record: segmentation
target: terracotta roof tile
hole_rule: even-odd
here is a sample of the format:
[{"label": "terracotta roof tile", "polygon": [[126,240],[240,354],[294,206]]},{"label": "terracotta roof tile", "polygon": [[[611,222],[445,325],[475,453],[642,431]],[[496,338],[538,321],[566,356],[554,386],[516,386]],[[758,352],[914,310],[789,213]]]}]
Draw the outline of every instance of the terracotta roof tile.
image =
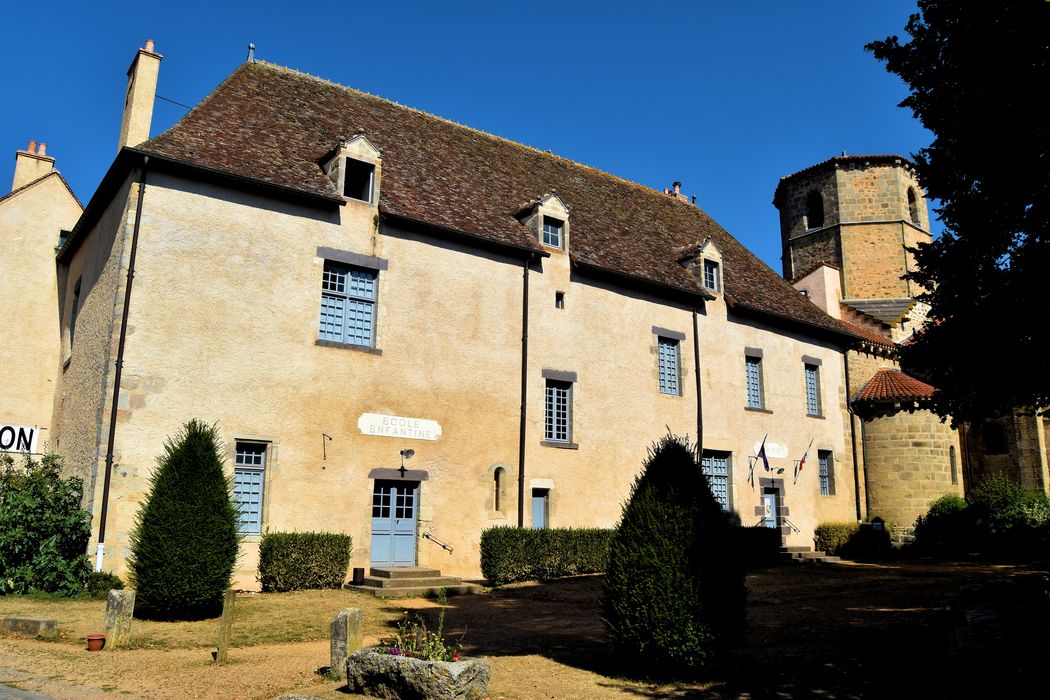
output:
[{"label": "terracotta roof tile", "polygon": [[897,154],[870,154],[868,155],[845,155],[835,156],[780,178],[774,193],[774,203],[776,202],[782,185],[786,182],[800,176],[833,166],[854,163],[893,163],[897,161],[914,168],[914,163],[907,158]]},{"label": "terracotta roof tile", "polygon": [[881,369],[861,389],[853,400],[857,402],[908,401],[915,401],[928,399],[933,395],[935,388],[898,370]]},{"label": "terracotta roof tile", "polygon": [[847,321],[841,322],[855,335],[860,337],[865,341],[883,347],[891,349],[898,347],[891,339],[884,336],[873,330],[857,324]]},{"label": "terracotta roof tile", "polygon": [[728,302],[849,336],[851,330],[807,301],[698,207],[607,173],[352,89],[268,63],[245,63],[171,129],[140,146],[139,150],[329,198],[338,195],[319,165],[339,141],[361,131],[384,154],[380,211],[521,247],[543,249],[514,216],[523,204],[554,190],[572,210],[571,258],[575,261],[702,295],[703,287],[677,260],[676,250],[710,237],[723,255],[723,279]]}]

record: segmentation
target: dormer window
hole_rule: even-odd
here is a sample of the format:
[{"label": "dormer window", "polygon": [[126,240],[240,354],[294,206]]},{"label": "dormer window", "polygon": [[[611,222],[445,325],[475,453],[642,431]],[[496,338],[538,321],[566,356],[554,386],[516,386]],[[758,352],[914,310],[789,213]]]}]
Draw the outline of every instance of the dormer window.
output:
[{"label": "dormer window", "polygon": [[374,164],[353,159],[348,157],[345,161],[344,185],[343,196],[366,202],[372,202],[375,168]]},{"label": "dormer window", "polygon": [[720,288],[719,271],[719,266],[718,262],[705,258],[703,268],[703,283],[705,288],[714,292],[718,292]]},{"label": "dormer window", "polygon": [[341,140],[320,165],[330,179],[336,192],[340,193],[349,201],[354,201],[376,206],[380,196],[382,163],[382,152],[373,145],[365,136],[362,130],[350,140]]},{"label": "dormer window", "polygon": [[542,241],[544,245],[561,248],[563,243],[563,234],[564,222],[549,216],[543,216],[543,223]]}]

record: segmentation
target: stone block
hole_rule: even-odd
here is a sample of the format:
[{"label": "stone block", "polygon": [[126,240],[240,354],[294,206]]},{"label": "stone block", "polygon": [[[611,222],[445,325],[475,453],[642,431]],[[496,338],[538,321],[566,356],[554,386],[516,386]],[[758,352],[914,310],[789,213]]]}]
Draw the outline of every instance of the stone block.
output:
[{"label": "stone block", "polygon": [[373,649],[365,649],[352,653],[346,661],[347,684],[351,691],[382,698],[399,699],[420,699],[477,700],[486,696],[491,672],[490,665],[485,659],[465,658],[457,662],[429,661],[381,653]]},{"label": "stone block", "polygon": [[131,589],[116,590],[109,590],[103,628],[107,638],[107,646],[111,648],[124,648],[129,644],[130,640],[132,621],[135,603],[135,591]]},{"label": "stone block", "polygon": [[2,622],[2,629],[5,634],[15,635],[33,638],[52,639],[58,637],[58,621],[49,619],[14,616],[5,616]]},{"label": "stone block", "polygon": [[330,675],[336,678],[345,678],[347,656],[361,649],[363,644],[363,618],[360,609],[346,608],[341,611],[333,620],[331,624],[330,659]]}]

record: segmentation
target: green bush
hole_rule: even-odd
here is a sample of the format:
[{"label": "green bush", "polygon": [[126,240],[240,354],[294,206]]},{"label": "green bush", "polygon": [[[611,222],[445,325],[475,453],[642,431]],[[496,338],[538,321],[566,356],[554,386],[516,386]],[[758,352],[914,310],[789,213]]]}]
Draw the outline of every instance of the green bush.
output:
[{"label": "green bush", "polygon": [[188,422],[176,437],[168,440],[150,481],[149,493],[138,513],[130,539],[129,578],[136,591],[136,615],[163,619],[198,619],[218,614],[221,610],[223,593],[229,587],[238,551],[237,513],[231,498],[232,483],[223,470],[222,453],[216,429],[195,419]]},{"label": "green bush", "polygon": [[83,595],[92,599],[107,599],[109,591],[114,589],[119,590],[124,588],[124,582],[117,576],[109,572],[96,572],[92,571],[86,578]]},{"label": "green bush", "polygon": [[82,483],[79,478],[62,476],[60,458],[55,455],[46,455],[38,462],[26,455],[18,466],[8,454],[0,455],[0,594],[23,594],[35,590],[70,596],[78,595],[83,589],[85,580],[91,569],[85,553],[90,532],[90,514],[81,509]]},{"label": "green bush", "polygon": [[932,502],[926,514],[918,518],[915,525],[913,548],[920,553],[940,555],[959,555],[964,553],[973,540],[973,532],[972,517],[965,500],[957,494],[950,493],[942,496]]},{"label": "green bush", "polygon": [[686,441],[668,434],[652,448],[641,475],[636,479],[612,544],[601,596],[602,617],[615,650],[637,671],[664,676],[708,664],[743,627],[745,600],[743,573],[734,552],[730,520],[712,496],[693,449]]},{"label": "green bush", "polygon": [[345,580],[352,552],[351,536],[339,533],[315,532],[269,532],[263,535],[259,549],[259,563],[258,576],[263,592],[281,592],[308,589],[328,589],[341,587]]},{"label": "green bush", "polygon": [[1018,483],[1002,475],[994,475],[984,479],[967,496],[969,507],[968,511],[975,523],[974,548],[992,556],[1027,557],[1035,555],[1047,556],[1047,533],[1050,528],[1050,500],[1044,492],[1028,492]]},{"label": "green bush", "polygon": [[595,528],[587,529],[565,528],[530,529],[501,526],[483,530],[481,537],[481,567],[483,575],[491,586],[530,580],[548,580],[556,578],[605,571],[614,530]]},{"label": "green bush", "polygon": [[846,549],[851,539],[857,535],[860,527],[857,522],[827,522],[818,524],[814,532],[815,550],[838,556]]}]

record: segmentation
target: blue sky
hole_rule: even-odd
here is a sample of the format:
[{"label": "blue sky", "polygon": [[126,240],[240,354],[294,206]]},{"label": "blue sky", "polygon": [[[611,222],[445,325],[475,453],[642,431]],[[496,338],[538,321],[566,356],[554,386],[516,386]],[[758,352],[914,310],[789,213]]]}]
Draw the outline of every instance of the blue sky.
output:
[{"label": "blue sky", "polygon": [[[779,177],[839,153],[911,153],[928,144],[931,136],[899,104],[906,87],[862,49],[865,42],[902,32],[915,0],[678,3],[564,2],[550,4],[475,2],[258,2],[16,3],[5,7],[0,34],[0,56],[5,67],[5,108],[0,111],[0,148],[10,154],[6,178],[10,177],[14,152],[32,139],[43,141],[80,198],[86,203],[115,155],[127,69],[136,49],[151,37],[163,56],[158,95],[192,106],[245,59],[248,41],[255,42],[257,57],[308,72],[578,161],[657,189],[676,181],[712,216],[779,273],[779,223],[771,198]],[[175,123],[187,110],[158,99],[154,115],[153,135]]]}]

